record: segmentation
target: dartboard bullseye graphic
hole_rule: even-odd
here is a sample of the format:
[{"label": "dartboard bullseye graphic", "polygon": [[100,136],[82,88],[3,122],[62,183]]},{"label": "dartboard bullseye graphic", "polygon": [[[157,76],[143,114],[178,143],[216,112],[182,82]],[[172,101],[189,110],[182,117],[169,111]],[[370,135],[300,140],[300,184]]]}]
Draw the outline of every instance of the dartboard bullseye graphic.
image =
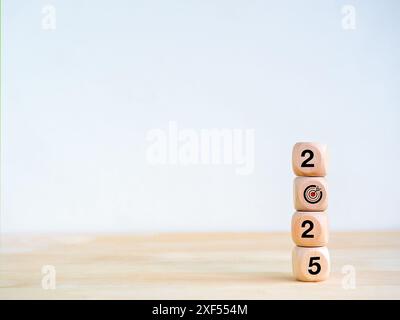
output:
[{"label": "dartboard bullseye graphic", "polygon": [[315,185],[311,185],[307,187],[304,192],[304,197],[307,202],[311,204],[315,204],[319,202],[322,199],[323,193],[320,187],[319,187]]}]

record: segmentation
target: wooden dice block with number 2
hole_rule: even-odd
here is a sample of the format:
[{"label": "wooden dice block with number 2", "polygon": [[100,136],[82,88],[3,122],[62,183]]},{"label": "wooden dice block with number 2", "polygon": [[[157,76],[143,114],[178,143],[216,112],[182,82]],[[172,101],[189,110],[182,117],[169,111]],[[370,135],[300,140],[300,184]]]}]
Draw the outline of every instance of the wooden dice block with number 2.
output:
[{"label": "wooden dice block with number 2", "polygon": [[317,176],[322,177],[326,176],[327,170],[327,149],[326,145],[318,143],[305,142],[301,142],[295,144],[293,148],[292,157],[292,165],[294,173],[298,176]]},{"label": "wooden dice block with number 2", "polygon": [[329,232],[328,231],[328,216],[326,212],[296,212],[292,217],[292,221],[291,232],[293,241],[297,246],[310,247],[314,247],[323,246],[327,245]]},{"label": "wooden dice block with number 2", "polygon": [[292,255],[292,259],[293,273],[296,279],[302,281],[320,281],[325,280],[329,277],[330,269],[330,259],[328,249],[325,247],[297,247],[297,246],[293,248]]},{"label": "wooden dice block with number 2", "polygon": [[327,184],[326,179],[321,177],[296,177],[294,181],[294,185],[293,189],[294,193],[294,206],[297,211],[322,211],[326,210],[328,205]]}]

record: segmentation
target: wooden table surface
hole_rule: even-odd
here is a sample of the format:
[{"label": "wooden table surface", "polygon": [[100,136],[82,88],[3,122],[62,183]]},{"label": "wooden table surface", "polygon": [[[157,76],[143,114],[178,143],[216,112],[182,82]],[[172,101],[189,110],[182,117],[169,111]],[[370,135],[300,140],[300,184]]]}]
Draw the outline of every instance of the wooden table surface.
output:
[{"label": "wooden table surface", "polygon": [[[366,233],[332,233],[329,246],[332,263],[332,272],[329,280],[318,283],[305,283],[294,281],[291,272],[291,249],[293,245],[289,233],[189,233],[122,235],[2,235],[0,256],[0,299],[222,299],[400,299],[400,232],[370,232]],[[54,266],[56,273],[56,289],[48,290],[42,289],[42,268],[45,264]]]}]

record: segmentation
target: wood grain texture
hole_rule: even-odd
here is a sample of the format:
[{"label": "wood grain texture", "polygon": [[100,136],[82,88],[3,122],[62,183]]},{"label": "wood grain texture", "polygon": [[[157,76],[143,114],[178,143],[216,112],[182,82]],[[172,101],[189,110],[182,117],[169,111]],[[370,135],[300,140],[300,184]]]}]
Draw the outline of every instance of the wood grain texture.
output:
[{"label": "wood grain texture", "polygon": [[[332,269],[330,277],[326,282],[308,283],[294,281],[291,268],[291,251],[294,245],[289,233],[199,233],[120,235],[56,235],[44,236],[10,235],[2,237],[0,261],[0,299],[179,299],[304,299],[400,299],[400,232],[372,232],[368,233],[332,233],[329,245]],[[57,286],[55,290],[44,290],[41,286],[41,269],[43,265],[54,265],[57,273]],[[345,271],[354,268],[356,272],[355,289],[349,288],[346,275],[341,272],[346,264]]]},{"label": "wood grain texture", "polygon": [[292,251],[292,255],[293,273],[295,278],[300,281],[307,281],[305,282],[314,281],[324,281],[329,278],[330,270],[330,259],[329,250],[325,247],[301,247],[295,246]]},{"label": "wood grain texture", "polygon": [[313,247],[326,246],[329,240],[328,217],[327,212],[295,212],[292,217],[291,228],[291,233],[293,242],[298,246],[309,247]]},{"label": "wood grain texture", "polygon": [[315,142],[299,142],[294,145],[292,152],[292,166],[294,174],[298,176],[318,176],[322,177],[326,176],[327,172],[328,162],[328,158],[327,145]]}]

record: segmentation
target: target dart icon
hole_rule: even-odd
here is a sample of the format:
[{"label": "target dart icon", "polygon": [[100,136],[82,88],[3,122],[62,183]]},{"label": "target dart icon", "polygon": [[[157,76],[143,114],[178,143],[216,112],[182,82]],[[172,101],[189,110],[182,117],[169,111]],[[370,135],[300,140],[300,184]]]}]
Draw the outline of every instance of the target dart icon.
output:
[{"label": "target dart icon", "polygon": [[311,204],[315,204],[319,202],[322,199],[323,193],[320,187],[319,187],[315,185],[311,185],[307,187],[304,192],[304,197],[307,202]]}]

